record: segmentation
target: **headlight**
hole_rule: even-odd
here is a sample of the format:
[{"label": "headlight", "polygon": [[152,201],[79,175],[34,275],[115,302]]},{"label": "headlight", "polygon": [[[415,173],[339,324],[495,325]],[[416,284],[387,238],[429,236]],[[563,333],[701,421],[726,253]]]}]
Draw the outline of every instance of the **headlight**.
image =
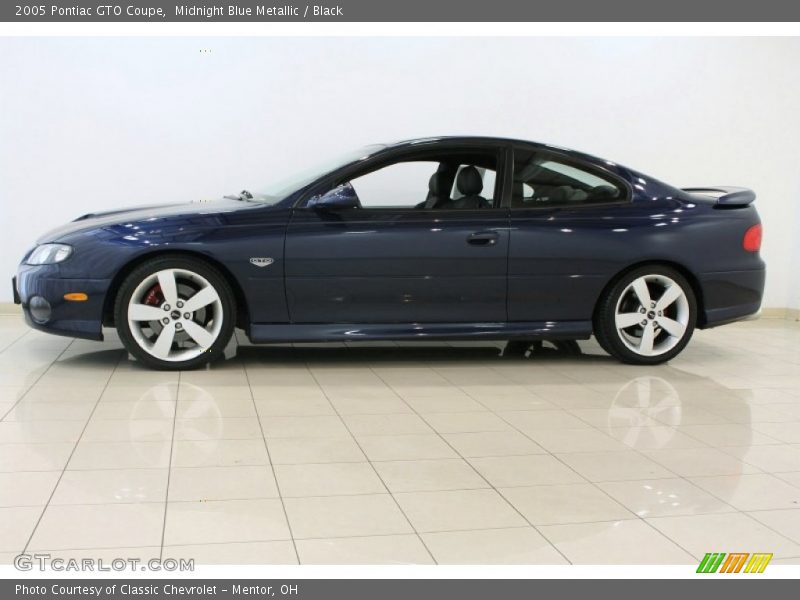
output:
[{"label": "headlight", "polygon": [[37,246],[29,256],[25,262],[30,265],[41,265],[59,263],[67,259],[72,254],[72,247],[64,244],[56,244],[44,244]]}]

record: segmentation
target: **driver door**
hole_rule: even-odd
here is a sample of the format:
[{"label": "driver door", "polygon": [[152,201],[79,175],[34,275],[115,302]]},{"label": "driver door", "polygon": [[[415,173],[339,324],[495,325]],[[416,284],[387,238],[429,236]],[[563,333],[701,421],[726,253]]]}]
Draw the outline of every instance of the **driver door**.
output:
[{"label": "driver door", "polygon": [[[429,199],[429,178],[443,169],[440,160],[407,160],[393,163],[350,179],[362,206],[347,209],[295,208],[288,228],[285,252],[287,297],[291,320],[295,323],[434,323],[506,322],[506,283],[509,240],[508,209],[496,207],[495,169],[482,169],[486,206],[474,209],[433,208]],[[449,164],[453,181],[460,165]],[[441,194],[459,195],[448,186]]]}]

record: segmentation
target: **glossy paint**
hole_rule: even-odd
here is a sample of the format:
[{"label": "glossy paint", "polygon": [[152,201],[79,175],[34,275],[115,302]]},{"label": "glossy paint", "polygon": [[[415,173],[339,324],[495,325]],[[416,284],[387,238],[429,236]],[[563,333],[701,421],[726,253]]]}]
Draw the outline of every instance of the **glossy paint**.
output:
[{"label": "glossy paint", "polygon": [[[754,205],[724,206],[705,196],[691,194],[621,166],[580,153],[520,141],[489,138],[429,138],[376,148],[374,153],[328,173],[272,205],[233,199],[90,214],[45,235],[38,242],[61,242],[74,246],[73,255],[61,264],[45,266],[20,265],[16,286],[24,308],[31,296],[42,295],[54,306],[50,322],[30,325],[50,332],[102,340],[102,325],[113,325],[114,295],[125,275],[139,262],[164,253],[187,253],[209,260],[229,278],[239,305],[239,324],[255,342],[349,339],[450,339],[530,337],[589,337],[596,300],[613,279],[628,269],[646,262],[668,263],[682,270],[692,284],[700,303],[699,327],[707,327],[744,317],[759,310],[764,282],[764,264],[758,254],[742,250],[743,233],[759,220]],[[365,172],[426,151],[476,148],[497,151],[501,186],[496,208],[473,210],[420,210],[306,207],[307,202]],[[623,202],[556,208],[510,208],[510,187],[513,152],[533,149],[602,170],[628,188],[631,196]],[[88,302],[65,302],[64,293],[87,292]],[[250,259],[256,257],[273,259],[268,267],[256,267]]]}]

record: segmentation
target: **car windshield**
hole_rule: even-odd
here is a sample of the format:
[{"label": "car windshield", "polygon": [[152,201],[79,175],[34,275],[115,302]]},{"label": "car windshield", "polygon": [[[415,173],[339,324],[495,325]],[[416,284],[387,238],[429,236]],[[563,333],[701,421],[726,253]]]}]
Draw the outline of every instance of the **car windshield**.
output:
[{"label": "car windshield", "polygon": [[383,145],[376,144],[366,146],[329,160],[310,168],[276,180],[273,182],[259,188],[252,192],[252,201],[270,204],[275,204],[297,190],[302,188],[328,173],[355,161],[367,157],[384,148]]}]

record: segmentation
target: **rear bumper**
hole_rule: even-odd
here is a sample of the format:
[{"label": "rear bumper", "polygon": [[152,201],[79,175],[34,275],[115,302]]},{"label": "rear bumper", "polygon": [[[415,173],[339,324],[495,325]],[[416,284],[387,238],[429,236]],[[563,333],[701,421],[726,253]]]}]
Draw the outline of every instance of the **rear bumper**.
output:
[{"label": "rear bumper", "polygon": [[702,289],[702,303],[704,310],[698,325],[701,329],[713,327],[748,318],[756,314],[760,311],[764,288],[766,273],[765,268],[751,270],[722,272],[701,274],[698,278]]},{"label": "rear bumper", "polygon": [[[14,287],[14,300],[21,304],[26,321],[32,328],[54,334],[93,340],[102,340],[102,317],[105,298],[111,280],[101,279],[67,279],[59,277],[58,265],[45,265],[41,266],[21,265],[16,278],[11,282]],[[64,294],[83,292],[89,297],[86,301],[77,302],[64,300]],[[32,302],[48,307],[46,310],[32,311]]]}]

